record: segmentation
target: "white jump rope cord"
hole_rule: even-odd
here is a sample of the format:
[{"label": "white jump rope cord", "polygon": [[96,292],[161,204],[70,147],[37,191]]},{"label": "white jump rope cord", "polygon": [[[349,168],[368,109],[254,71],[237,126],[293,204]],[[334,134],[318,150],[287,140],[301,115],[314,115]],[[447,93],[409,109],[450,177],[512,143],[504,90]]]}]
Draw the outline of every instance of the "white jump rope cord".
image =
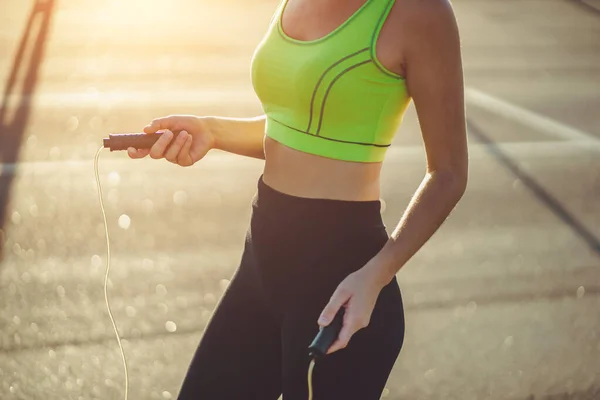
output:
[{"label": "white jump rope cord", "polygon": [[104,283],[104,290],[105,300],[109,316],[113,326],[121,354],[124,369],[125,379],[125,392],[124,399],[128,400],[129,380],[127,364],[125,355],[121,341],[119,332],[112,313],[108,296],[108,281],[109,277],[111,253],[110,252],[110,242],[107,221],[106,214],[103,202],[98,167],[98,160],[100,152],[105,147],[100,147],[95,155],[94,166],[99,198],[101,208],[104,222],[107,250],[106,273]]},{"label": "white jump rope cord", "polygon": [[315,360],[311,359],[309,366],[307,380],[308,378],[308,400],[312,400],[313,398],[312,378],[313,371],[315,364]]},{"label": "white jump rope cord", "polygon": [[[98,161],[100,153],[104,147],[100,147],[95,155],[94,164],[95,175],[96,179],[100,204],[104,222],[107,250],[107,254],[106,271],[104,283],[104,289],[105,301],[110,319],[116,336],[122,359],[124,369],[125,381],[125,391],[124,400],[128,400],[129,382],[129,377],[126,359],[119,332],[112,313],[108,297],[108,281],[109,277],[111,253],[110,252],[110,241],[107,221],[99,175],[98,168]],[[315,359],[312,359],[309,365],[308,374],[308,400],[313,400],[312,375],[315,363]]]}]

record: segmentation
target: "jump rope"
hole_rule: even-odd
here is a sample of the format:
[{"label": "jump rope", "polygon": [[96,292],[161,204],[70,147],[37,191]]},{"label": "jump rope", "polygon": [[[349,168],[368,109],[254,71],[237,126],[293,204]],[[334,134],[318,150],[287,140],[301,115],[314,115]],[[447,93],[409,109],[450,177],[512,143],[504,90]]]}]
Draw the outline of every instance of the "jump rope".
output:
[{"label": "jump rope", "polygon": [[[106,270],[104,282],[104,296],[108,312],[114,331],[120,351],[124,369],[124,386],[125,392],[124,399],[128,400],[129,386],[129,377],[126,357],[123,348],[119,331],[111,310],[108,294],[108,284],[111,254],[110,249],[110,240],[107,221],[98,169],[98,161],[101,151],[105,148],[109,148],[111,152],[116,151],[125,150],[131,147],[138,149],[149,149],[158,139],[162,133],[149,134],[143,133],[125,133],[121,134],[109,134],[109,137],[103,139],[103,144],[96,153],[94,161],[94,166],[100,204],[103,217],[105,231],[107,255]],[[312,376],[316,361],[326,355],[328,349],[338,336],[343,324],[344,307],[341,307],[331,323],[327,326],[321,328],[308,348],[308,353],[310,360],[307,377],[308,391],[308,400],[313,400]]]}]

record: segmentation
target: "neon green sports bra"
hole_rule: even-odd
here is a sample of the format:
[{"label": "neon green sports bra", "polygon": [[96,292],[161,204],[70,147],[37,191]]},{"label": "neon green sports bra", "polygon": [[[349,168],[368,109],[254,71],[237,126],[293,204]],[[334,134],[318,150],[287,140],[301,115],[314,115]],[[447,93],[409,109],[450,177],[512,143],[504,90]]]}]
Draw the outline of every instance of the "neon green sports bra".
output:
[{"label": "neon green sports bra", "polygon": [[251,65],[252,83],[267,118],[265,135],[291,148],[304,152],[335,159],[359,162],[382,162],[400,124],[410,100],[404,79],[384,67],[376,58],[375,47],[381,28],[395,0],[368,0],[343,24],[322,38],[311,41],[300,41],[287,36],[281,27],[281,17],[288,0],[282,0],[263,39],[256,48]]}]

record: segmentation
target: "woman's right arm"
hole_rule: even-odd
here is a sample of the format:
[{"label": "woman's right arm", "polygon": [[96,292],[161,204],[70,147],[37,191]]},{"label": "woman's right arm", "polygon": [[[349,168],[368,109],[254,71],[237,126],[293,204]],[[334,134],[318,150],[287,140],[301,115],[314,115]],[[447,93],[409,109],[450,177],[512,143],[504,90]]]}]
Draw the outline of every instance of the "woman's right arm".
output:
[{"label": "woman's right arm", "polygon": [[261,159],[265,159],[264,148],[264,141],[266,118],[265,114],[254,118],[238,118],[216,117],[209,117],[208,123],[215,139],[215,143],[214,148],[240,155]]},{"label": "woman's right arm", "polygon": [[164,158],[171,162],[184,166],[189,166],[201,159],[212,149],[217,149],[236,154],[260,159],[264,159],[264,136],[266,119],[264,115],[252,118],[204,117],[189,115],[174,115],[155,119],[144,128],[144,132],[150,134],[160,131],[165,131],[150,149],[137,149],[129,148],[128,153],[131,158],[141,158],[148,155],[152,158],[157,159]]}]

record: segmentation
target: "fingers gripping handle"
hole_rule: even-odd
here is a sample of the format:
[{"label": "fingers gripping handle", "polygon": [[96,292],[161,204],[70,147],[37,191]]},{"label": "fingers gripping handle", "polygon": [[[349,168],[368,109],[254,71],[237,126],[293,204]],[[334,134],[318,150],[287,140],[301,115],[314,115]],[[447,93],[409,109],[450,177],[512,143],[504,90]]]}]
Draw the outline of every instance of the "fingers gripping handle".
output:
[{"label": "fingers gripping handle", "polygon": [[157,132],[152,134],[140,133],[109,134],[109,138],[103,138],[103,144],[104,148],[110,148],[110,151],[125,150],[130,147],[137,149],[150,149],[162,134]]},{"label": "fingers gripping handle", "polygon": [[329,348],[337,338],[343,325],[344,307],[341,307],[332,321],[329,325],[322,327],[309,347],[309,356],[316,358],[324,356]]}]

